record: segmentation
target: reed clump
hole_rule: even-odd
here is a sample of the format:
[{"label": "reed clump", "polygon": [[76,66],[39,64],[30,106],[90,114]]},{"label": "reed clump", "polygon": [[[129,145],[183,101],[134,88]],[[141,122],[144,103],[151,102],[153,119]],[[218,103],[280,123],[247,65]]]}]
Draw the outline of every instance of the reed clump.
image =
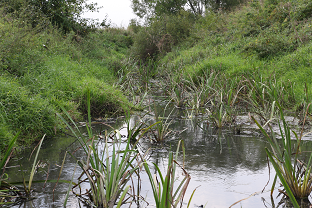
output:
[{"label": "reed clump", "polygon": [[[297,200],[305,199],[309,196],[312,191],[311,161],[312,155],[308,156],[309,159],[306,161],[301,161],[299,156],[302,154],[301,149],[301,142],[303,135],[303,129],[299,136],[295,132],[290,130],[289,126],[286,122],[284,116],[281,106],[277,103],[279,109],[280,115],[280,121],[278,121],[279,129],[279,133],[282,139],[277,139],[271,127],[271,134],[267,133],[261,125],[254,118],[254,120],[260,129],[267,139],[270,145],[270,148],[266,148],[265,150],[276,172],[276,174],[272,188],[271,193],[273,192],[276,182],[276,178],[278,177],[283,185],[285,192],[283,192],[285,196],[289,198],[294,206],[299,208]],[[293,139],[291,135],[291,131],[295,137]]]},{"label": "reed clump", "polygon": [[[150,168],[145,160],[144,166],[149,178],[150,183],[152,187],[153,194],[156,205],[157,208],[165,208],[178,207],[180,203],[181,207],[182,205],[185,193],[191,179],[190,175],[185,171],[184,167],[183,167],[177,163],[177,159],[181,143],[182,143],[183,153],[183,158],[185,157],[184,153],[184,149],[183,142],[179,141],[177,150],[174,155],[171,151],[169,154],[168,164],[165,175],[161,172],[157,164],[153,163],[154,167],[157,171],[156,170],[156,174],[152,175]],[[176,179],[176,173],[178,168],[182,169],[184,176],[182,180],[178,182]],[[191,199],[190,199],[188,204],[188,208],[189,207]]]}]

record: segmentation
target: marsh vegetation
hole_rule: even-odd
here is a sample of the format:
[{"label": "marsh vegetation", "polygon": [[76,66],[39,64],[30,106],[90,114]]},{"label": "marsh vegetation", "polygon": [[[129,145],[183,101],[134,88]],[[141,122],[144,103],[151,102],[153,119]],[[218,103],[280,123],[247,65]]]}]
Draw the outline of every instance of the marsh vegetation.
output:
[{"label": "marsh vegetation", "polygon": [[[104,22],[97,23],[80,18],[84,9],[95,11],[97,5],[79,1],[64,2],[58,0],[54,3],[23,0],[19,1],[5,0],[0,3],[0,88],[1,190],[1,204],[19,204],[34,198],[33,184],[67,184],[62,204],[72,203],[72,192],[84,205],[97,207],[144,206],[154,202],[156,207],[176,207],[180,204],[190,207],[199,189],[191,185],[192,164],[193,152],[188,155],[188,149],[199,148],[201,141],[211,152],[215,147],[221,157],[232,158],[231,153],[245,148],[238,144],[235,138],[245,134],[265,137],[257,147],[258,155],[267,156],[276,173],[272,180],[272,195],[279,179],[283,187],[279,192],[287,199],[280,206],[287,206],[289,202],[295,207],[305,207],[300,202],[309,198],[311,191],[311,154],[309,132],[311,120],[311,70],[312,4],[309,0],[217,1],[157,1],[133,1],[133,9],[142,21],[131,20],[128,28],[114,28]],[[39,159],[43,144],[60,135],[72,135],[77,146],[75,150],[64,151],[58,160],[59,167],[55,178],[49,178],[50,164]],[[23,177],[14,181],[8,170],[10,163],[19,156],[23,149],[38,144],[33,154],[31,168],[18,164]],[[68,157],[74,160],[76,174],[67,174],[65,179],[61,177]],[[165,165],[158,164],[158,159],[151,165],[154,151],[167,152]],[[141,187],[144,179],[148,180],[153,197],[143,197]],[[111,119],[125,115],[122,126],[112,128]],[[188,131],[199,132],[198,137],[187,138]],[[235,136],[225,142],[224,132],[230,132]],[[274,207],[275,200],[265,200],[264,205]],[[250,200],[244,197],[233,199],[233,203]],[[93,130],[95,124],[100,124],[102,129],[97,132]],[[190,122],[182,129],[175,123]],[[251,159],[250,164],[257,163],[256,159]],[[210,131],[209,138],[204,136]],[[197,206],[207,203],[202,201]],[[54,186],[53,193],[58,189]]]}]

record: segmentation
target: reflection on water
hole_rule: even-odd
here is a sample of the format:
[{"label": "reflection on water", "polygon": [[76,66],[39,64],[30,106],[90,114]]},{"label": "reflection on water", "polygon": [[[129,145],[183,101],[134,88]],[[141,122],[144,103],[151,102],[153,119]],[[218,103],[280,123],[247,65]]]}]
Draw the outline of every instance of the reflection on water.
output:
[{"label": "reflection on water", "polygon": [[[185,151],[186,156],[185,163],[185,168],[192,178],[187,194],[186,199],[188,199],[195,188],[198,187],[192,201],[193,207],[207,204],[207,207],[228,207],[235,202],[245,198],[252,194],[259,192],[263,189],[269,178],[266,156],[264,148],[267,144],[263,138],[256,138],[249,135],[234,135],[231,130],[221,129],[217,130],[209,126],[204,122],[200,123],[200,126],[192,125],[193,123],[188,120],[176,120],[172,127],[178,131],[187,128],[184,132],[168,143],[167,146],[171,146],[171,150],[175,150],[178,140],[182,138],[185,142]],[[243,207],[264,207],[261,197],[268,197],[270,194],[256,194],[260,196],[251,197],[247,200],[242,202]],[[161,162],[161,158],[165,158],[167,153],[158,153],[154,153],[153,158],[157,157]],[[179,161],[182,165],[182,155]]]},{"label": "reflection on water", "polygon": [[[192,178],[185,199],[185,203],[189,199],[194,189],[197,189],[191,203],[191,207],[196,207],[207,204],[206,207],[213,208],[229,207],[237,201],[243,200],[232,207],[272,207],[270,196],[271,183],[262,191],[270,177],[272,183],[274,175],[272,167],[270,175],[264,148],[269,145],[264,138],[253,136],[244,132],[250,132],[242,129],[240,135],[234,135],[231,129],[216,129],[212,127],[205,121],[200,121],[183,119],[179,115],[179,119],[175,119],[170,128],[177,132],[182,132],[173,136],[170,140],[161,147],[157,146],[152,146],[149,141],[141,141],[141,145],[144,150],[153,147],[149,161],[158,164],[163,171],[166,167],[167,157],[169,149],[175,150],[179,139],[183,139],[185,143],[185,168]],[[39,159],[49,167],[49,179],[57,179],[59,174],[61,164],[66,150],[72,152],[76,150],[75,155],[78,157],[84,157],[83,152],[75,149],[80,145],[71,137],[62,137],[60,138],[46,139],[40,152]],[[35,194],[37,198],[28,203],[21,205],[27,207],[62,207],[69,184],[59,183],[56,188],[54,194],[54,203],[52,192],[56,183],[47,183],[46,187],[42,189],[42,184],[34,184]],[[68,156],[66,159],[64,168],[61,174],[61,179],[70,180],[75,173],[74,178],[78,178],[81,172],[78,168],[74,173],[76,165],[75,161]],[[150,203],[149,207],[153,207],[153,200],[152,193],[147,176],[143,173],[142,178],[142,190],[141,195]],[[22,171],[18,168],[9,168],[8,173],[12,181],[22,181]],[[13,161],[11,165],[23,164],[23,169],[30,171],[32,163],[28,161],[26,157],[18,161]],[[79,207],[77,198],[71,195],[67,203],[67,207]],[[42,171],[35,175],[35,180],[41,180],[46,178],[46,174]],[[309,140],[305,140],[302,148],[311,149],[312,144]],[[94,131],[100,131],[107,127],[101,125],[94,126]],[[114,128],[120,128],[124,123],[120,121],[115,124]],[[132,123],[139,121],[138,117],[132,117]],[[177,161],[182,165],[182,153]],[[278,200],[274,203],[278,205]],[[147,203],[143,203],[144,208]],[[182,174],[181,170],[178,174]]]}]

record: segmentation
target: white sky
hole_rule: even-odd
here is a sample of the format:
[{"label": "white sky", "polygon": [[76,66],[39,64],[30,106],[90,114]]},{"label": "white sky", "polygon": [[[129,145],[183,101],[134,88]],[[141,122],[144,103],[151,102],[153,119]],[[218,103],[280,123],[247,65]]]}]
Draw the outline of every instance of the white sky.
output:
[{"label": "white sky", "polygon": [[127,27],[129,23],[130,19],[137,18],[135,14],[133,12],[131,6],[131,0],[88,0],[88,3],[95,2],[93,3],[97,2],[99,7],[100,6],[104,7],[100,9],[99,12],[88,13],[84,13],[83,17],[88,18],[100,19],[99,20],[100,23],[105,18],[106,14],[108,15],[108,19],[111,20],[112,26],[123,27]]}]

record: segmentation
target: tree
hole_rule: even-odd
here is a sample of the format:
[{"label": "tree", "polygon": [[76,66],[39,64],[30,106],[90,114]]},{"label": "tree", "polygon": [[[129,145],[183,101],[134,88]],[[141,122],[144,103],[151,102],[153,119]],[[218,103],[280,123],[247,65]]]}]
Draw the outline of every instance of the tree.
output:
[{"label": "tree", "polygon": [[163,14],[174,14],[180,11],[181,9],[185,4],[187,0],[132,0],[132,8],[135,14],[141,18],[148,16],[150,17],[154,15],[159,16]]},{"label": "tree", "polygon": [[218,11],[220,9],[228,9],[237,5],[246,0],[132,0],[132,8],[135,14],[141,18],[145,17],[149,18],[155,15],[160,16],[163,14],[175,14],[182,10],[189,10],[193,13],[197,15],[202,15],[206,9],[210,9],[214,11]]},{"label": "tree", "polygon": [[34,27],[41,18],[46,18],[50,20],[52,24],[57,26],[62,29],[65,33],[74,30],[76,31],[88,25],[86,19],[82,18],[82,13],[85,11],[96,11],[98,8],[96,3],[87,3],[86,4],[87,0],[1,0],[0,7],[4,8],[4,11],[8,13],[13,13],[17,16],[25,15]]}]

